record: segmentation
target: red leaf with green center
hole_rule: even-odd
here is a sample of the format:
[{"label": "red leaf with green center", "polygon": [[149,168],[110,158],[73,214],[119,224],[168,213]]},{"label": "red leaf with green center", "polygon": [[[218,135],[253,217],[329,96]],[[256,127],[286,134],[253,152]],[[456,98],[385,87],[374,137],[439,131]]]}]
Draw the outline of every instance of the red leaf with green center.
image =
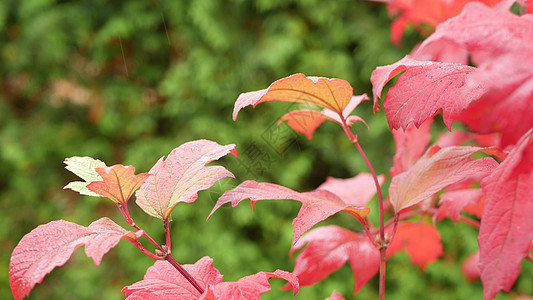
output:
[{"label": "red leaf with green center", "polygon": [[422,271],[424,271],[427,264],[431,263],[437,260],[443,253],[441,239],[438,231],[435,227],[422,223],[402,222],[398,224],[397,230],[392,242],[387,251],[387,257],[390,258],[396,253],[406,248],[408,255],[413,263],[419,266]]},{"label": "red leaf with green center", "polygon": [[220,166],[204,166],[208,163],[218,159],[235,149],[235,145],[233,144],[223,146],[211,141],[205,140],[199,140],[186,143],[173,150],[164,161],[163,157],[155,164],[149,172],[151,175],[136,193],[137,198],[136,202],[147,214],[163,220],[168,219],[176,204],[180,202],[191,203],[195,201],[198,197],[197,192],[210,188],[219,180],[226,177],[234,177],[232,173]]},{"label": "red leaf with green center", "polygon": [[533,185],[533,129],[530,129],[519,141],[507,157],[491,175],[482,180],[481,185],[485,198],[485,204],[481,222],[478,240],[480,248],[480,260],[481,278],[484,288],[484,299],[493,299],[500,290],[509,291],[520,272],[520,263],[530,252],[533,239]]},{"label": "red leaf with green center", "polygon": [[437,146],[433,146],[407,171],[393,177],[389,189],[390,201],[395,211],[398,212],[405,208],[423,201],[432,196],[447,186],[463,180],[479,173],[488,174],[497,167],[498,163],[489,157],[477,159],[472,159],[471,156],[476,153],[485,150],[486,148],[460,146],[441,148]]},{"label": "red leaf with green center", "polygon": [[359,207],[348,204],[338,196],[326,190],[318,189],[314,191],[301,193],[297,192],[285,187],[269,183],[261,183],[249,180],[242,183],[232,190],[225,192],[218,200],[208,218],[219,208],[223,205],[231,202],[233,208],[243,200],[250,199],[253,207],[256,201],[265,200],[293,200],[301,202],[302,206],[297,216],[292,222],[294,227],[293,244],[300,238],[300,236],[316,224],[341,211],[344,211],[358,219],[365,218],[371,210],[365,207]]},{"label": "red leaf with green center", "polygon": [[419,128],[424,121],[442,111],[444,123],[450,129],[453,121],[457,119],[460,114],[473,100],[477,100],[485,91],[485,87],[481,84],[465,85],[476,68],[461,64],[420,61],[414,59],[407,55],[401,60],[391,65],[376,68],[372,74],[371,81],[373,85],[374,103],[374,110],[378,108],[379,102],[377,98],[381,98],[381,93],[386,83],[402,72],[395,85],[389,89],[383,104],[388,122],[391,129],[406,128],[412,122]]},{"label": "red leaf with green center", "polygon": [[12,292],[15,299],[21,299],[28,295],[36,284],[42,282],[43,278],[55,268],[64,265],[78,247],[85,245],[85,253],[94,260],[95,264],[99,265],[104,254],[117,245],[120,239],[134,240],[142,236],[142,231],[135,233],[125,230],[110,219],[104,217],[92,223],[87,227],[62,220],[55,221],[39,226],[23,237],[12,253],[9,269],[9,279]]},{"label": "red leaf with green center", "polygon": [[295,262],[295,267],[293,273],[298,277],[301,286],[306,286],[314,284],[322,280],[343,266],[346,262],[350,262],[354,278],[354,293],[356,293],[378,272],[379,266],[379,252],[366,235],[356,233],[338,226],[332,225],[315,228],[310,231],[299,240],[291,249],[290,254],[291,254],[307,245],[299,254]]},{"label": "red leaf with green center", "polygon": [[107,198],[116,203],[125,204],[129,199],[135,190],[137,190],[151,174],[143,173],[136,175],[134,173],[136,169],[132,166],[115,165],[111,167],[99,168],[94,169],[102,177],[103,181],[94,181],[87,186],[88,189],[97,194]]}]

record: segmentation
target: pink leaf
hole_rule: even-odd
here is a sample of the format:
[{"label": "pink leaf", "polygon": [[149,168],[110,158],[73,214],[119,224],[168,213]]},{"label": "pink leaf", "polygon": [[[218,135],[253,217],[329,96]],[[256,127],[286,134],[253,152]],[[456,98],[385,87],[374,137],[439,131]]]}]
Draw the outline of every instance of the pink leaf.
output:
[{"label": "pink leaf", "polygon": [[478,99],[484,91],[484,85],[465,85],[470,75],[476,69],[469,66],[453,63],[419,61],[407,56],[394,64],[376,68],[372,74],[371,81],[373,85],[374,101],[374,110],[378,105],[378,100],[386,83],[401,72],[405,71],[399,78],[394,86],[390,88],[383,103],[385,113],[391,129],[403,128],[405,130],[410,122],[414,122],[415,126],[419,127],[426,120],[432,117],[442,110],[444,123],[450,129],[452,123],[467,106],[474,100]]},{"label": "pink leaf", "polygon": [[134,173],[136,169],[132,166],[115,165],[111,167],[97,168],[94,170],[102,177],[103,181],[94,181],[87,185],[87,188],[93,192],[109,199],[116,203],[120,203],[125,204],[129,199],[135,190],[139,188],[150,174],[144,173],[136,175]]},{"label": "pink leaf", "polygon": [[465,147],[459,146],[440,149],[438,146],[433,146],[407,171],[392,178],[391,184],[389,188],[389,194],[391,203],[396,212],[427,199],[448,185],[458,182],[478,173],[488,174],[492,170],[499,164],[490,157],[475,159],[469,158],[474,154],[484,150],[484,148],[474,147]]},{"label": "pink leaf", "polygon": [[232,190],[225,192],[218,200],[208,218],[219,208],[225,204],[231,202],[233,208],[246,199],[250,199],[253,206],[255,202],[262,200],[295,200],[301,202],[302,206],[297,216],[292,222],[294,227],[293,244],[295,244],[302,234],[319,222],[343,210],[358,219],[366,217],[370,210],[364,207],[356,207],[346,203],[336,195],[326,190],[317,190],[309,192],[300,193],[279,185],[268,183],[261,183],[249,180],[242,183]]},{"label": "pink leaf", "polygon": [[208,257],[203,257],[193,265],[182,265],[199,284],[205,291],[202,295],[173,267],[167,261],[158,261],[151,267],[147,271],[143,280],[126,287],[122,290],[126,295],[128,300],[145,299],[151,300],[178,299],[188,300],[199,299],[218,299],[222,300],[243,299],[260,299],[259,295],[270,290],[270,286],[268,280],[274,278],[281,278],[287,280],[294,288],[297,291],[299,287],[297,277],[290,273],[284,271],[278,270],[272,273],[268,272],[260,272],[254,275],[244,277],[235,282],[223,282],[223,277],[213,265],[213,260]]},{"label": "pink leaf", "polygon": [[477,71],[472,74],[472,84],[479,82],[490,87],[480,99],[471,104],[458,120],[467,124],[470,130],[484,134],[496,132],[502,133],[502,147],[515,144],[523,134],[533,127],[533,83],[533,51],[525,52],[519,52],[515,51],[488,61],[479,67]]},{"label": "pink leaf", "polygon": [[[317,188],[317,190],[326,190],[333,193],[342,199],[345,203],[355,207],[365,207],[376,193],[374,181],[372,175],[367,173],[361,173],[356,176],[351,178],[345,179],[336,178],[332,177],[328,177],[324,183]],[[385,175],[379,175],[377,179],[381,186],[385,181]]]},{"label": "pink leaf", "polygon": [[[137,299],[181,299],[185,300],[190,299],[199,299],[201,295],[171,264],[166,261],[157,261],[154,265],[149,268],[146,273],[143,280],[123,288],[122,293],[126,294],[128,300]],[[213,260],[208,257],[203,257],[194,264],[189,264],[183,265],[184,269],[194,278],[204,290],[210,285],[215,285],[223,282],[223,277],[217,269],[213,265]]]},{"label": "pink leaf", "polygon": [[485,198],[485,206],[482,217],[478,240],[480,248],[480,260],[481,278],[484,288],[484,299],[493,299],[500,290],[509,291],[518,276],[522,259],[528,255],[533,239],[533,194],[532,190],[533,182],[533,129],[530,129],[519,141],[507,157],[492,174],[484,179],[481,183]]},{"label": "pink leaf", "polygon": [[404,130],[402,129],[392,130],[393,136],[396,146],[396,152],[393,158],[394,164],[390,171],[390,175],[394,176],[408,170],[413,164],[425,151],[431,139],[431,134],[430,132],[433,119],[428,119],[418,128],[412,123]]},{"label": "pink leaf", "polygon": [[455,224],[460,214],[465,208],[469,204],[473,205],[477,205],[480,201],[482,197],[482,191],[479,189],[462,189],[460,190],[450,191],[442,194],[440,198],[440,205],[438,213],[439,215],[439,220],[441,220],[445,217],[448,217],[452,219]]},{"label": "pink leaf", "polygon": [[163,220],[169,218],[170,214],[177,203],[181,202],[190,203],[194,202],[198,197],[197,192],[203,190],[207,189],[212,186],[219,180],[226,177],[234,177],[232,173],[220,166],[204,166],[210,162],[216,160],[225,155],[235,148],[234,144],[223,146],[211,141],[205,140],[199,140],[186,143],[175,149],[169,154],[166,160],[160,159],[152,168],[149,173],[151,175],[136,193],[137,200],[136,203],[148,214]]},{"label": "pink leaf", "polygon": [[244,107],[251,105],[255,106],[261,102],[274,101],[295,102],[312,104],[329,109],[341,115],[352,99],[353,89],[347,81],[339,79],[332,79],[320,77],[307,77],[302,74],[295,74],[279,80],[271,84],[269,88],[262,90],[240,94],[235,104],[233,114],[233,120],[236,120],[239,111]]},{"label": "pink leaf", "polygon": [[401,222],[398,226],[397,230],[392,242],[387,251],[387,257],[391,257],[396,253],[400,251],[405,247],[408,255],[413,263],[419,266],[422,271],[424,271],[427,264],[434,262],[443,254],[440,235],[435,227],[423,223]]},{"label": "pink leaf", "polygon": [[267,292],[271,290],[268,280],[274,278],[279,278],[287,280],[289,285],[294,289],[294,295],[298,292],[299,288],[298,278],[291,273],[277,269],[275,272],[260,272],[256,274],[244,277],[235,282],[223,282],[216,285],[210,285],[203,298],[199,299],[221,300],[232,299],[238,300],[242,299],[253,300],[260,300],[260,294]]},{"label": "pink leaf", "polygon": [[469,256],[464,262],[461,269],[463,273],[468,281],[473,281],[479,278],[480,277],[479,258],[479,251],[476,251],[476,252]]},{"label": "pink leaf", "polygon": [[344,300],[344,299],[343,295],[335,291],[334,290],[330,297],[329,297],[324,300]]},{"label": "pink leaf", "polygon": [[486,56],[486,51],[491,53],[486,57],[492,57],[510,51],[521,51],[533,49],[533,42],[531,38],[533,35],[533,20],[524,16],[520,17],[508,11],[490,8],[483,4],[478,2],[473,2],[467,4],[461,14],[439,25],[434,33],[422,43],[418,51],[425,51],[425,48],[434,43],[444,40],[450,41],[467,49],[474,57],[474,62],[481,63],[480,56]]},{"label": "pink leaf", "polygon": [[108,218],[104,217],[92,223],[87,227],[62,220],[55,221],[39,226],[23,237],[12,253],[9,269],[10,286],[15,299],[21,299],[28,295],[36,284],[42,282],[43,278],[55,268],[64,265],[78,247],[85,245],[85,253],[94,260],[95,264],[99,265],[104,254],[114,247],[121,239],[132,240],[136,239],[142,235],[142,231],[135,233],[127,231]]},{"label": "pink leaf", "polygon": [[301,286],[306,286],[314,284],[322,280],[337,270],[349,261],[351,266],[354,278],[354,293],[356,293],[378,272],[379,266],[379,252],[369,240],[366,235],[356,233],[338,226],[332,225],[326,226],[318,227],[310,231],[297,242],[291,249],[291,254],[307,245],[301,252],[296,259],[293,274],[297,275]]}]

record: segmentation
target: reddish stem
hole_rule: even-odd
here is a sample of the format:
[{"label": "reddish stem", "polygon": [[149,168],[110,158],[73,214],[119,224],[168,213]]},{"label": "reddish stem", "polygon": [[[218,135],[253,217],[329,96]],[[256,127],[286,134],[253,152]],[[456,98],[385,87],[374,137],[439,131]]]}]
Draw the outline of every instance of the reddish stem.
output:
[{"label": "reddish stem", "polygon": [[169,224],[170,222],[168,218],[163,221],[164,225],[166,240],[166,245],[168,254],[169,253],[171,253],[171,242],[170,233]]},{"label": "reddish stem", "polygon": [[386,253],[387,247],[384,247],[380,249],[380,257],[379,278],[379,298],[380,300],[384,300],[385,298],[385,285],[386,265]]},{"label": "reddish stem", "polygon": [[160,260],[165,259],[185,277],[195,288],[200,294],[205,293],[203,289],[193,277],[174,259],[170,253],[170,236],[168,226],[168,220],[164,222],[166,237],[167,249],[165,249],[161,246],[147,233],[143,230],[137,225],[135,223],[130,216],[128,211],[127,206],[117,203],[118,208],[128,224],[138,230],[142,230],[143,232],[143,236],[149,240],[156,248],[163,255],[159,256],[152,253],[146,249],[137,241],[131,241],[138,249],[146,255],[156,260]]},{"label": "reddish stem", "polygon": [[203,292],[204,294],[204,290],[192,276],[176,261],[170,253],[164,252],[164,258],[186,278],[202,296]]},{"label": "reddish stem", "polygon": [[373,178],[375,184],[378,197],[379,206],[380,222],[379,230],[380,234],[380,240],[384,240],[385,236],[384,231],[384,216],[383,197],[381,191],[380,185],[376,174],[373,167],[365,153],[360,145],[357,140],[357,138],[350,130],[344,118],[339,114],[342,120],[342,126],[346,134],[352,143],[358,150],[369,169]]},{"label": "reddish stem", "polygon": [[[372,237],[368,230],[368,226],[365,226],[366,223],[362,222],[364,228],[372,242],[376,245],[380,252],[379,283],[379,300],[385,300],[385,287],[386,265],[386,251],[390,241],[385,240],[384,208],[383,202],[383,198],[379,181],[373,167],[358,141],[356,136],[352,133],[348,126],[344,117],[339,113],[342,122],[342,126],[344,131],[350,140],[351,143],[356,147],[366,164],[373,178],[378,197],[380,222],[379,229],[379,240],[377,241]],[[395,216],[396,224],[398,222]]]},{"label": "reddish stem", "polygon": [[379,247],[375,239],[370,230],[370,228],[367,222],[367,219],[365,218],[360,217],[362,216],[357,215],[355,218],[359,221],[365,231],[366,234],[369,239],[374,245],[376,248],[380,248]]}]

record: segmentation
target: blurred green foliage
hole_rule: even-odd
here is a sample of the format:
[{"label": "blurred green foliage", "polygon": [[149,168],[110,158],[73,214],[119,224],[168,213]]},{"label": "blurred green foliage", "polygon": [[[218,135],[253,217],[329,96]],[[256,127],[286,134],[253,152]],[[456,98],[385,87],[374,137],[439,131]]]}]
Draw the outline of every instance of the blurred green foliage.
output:
[{"label": "blurred green foliage", "polygon": [[[407,33],[404,48],[393,47],[389,39],[389,19],[383,4],[357,1],[279,0],[114,1],[94,0],[76,1],[27,0],[0,2],[0,71],[2,90],[0,97],[0,243],[0,296],[10,296],[7,274],[10,254],[22,236],[38,225],[62,218],[86,226],[101,216],[110,216],[126,228],[112,202],[81,196],[61,188],[76,177],[63,168],[64,157],[86,155],[103,160],[109,165],[120,163],[134,165],[139,172],[147,172],[159,158],[184,142],[205,138],[224,144],[235,143],[241,156],[223,158],[220,162],[236,175],[236,180],[224,180],[201,194],[196,204],[179,204],[172,215],[173,253],[181,263],[192,263],[206,255],[211,256],[227,281],[261,271],[292,270],[294,261],[287,256],[292,236],[292,221],[300,206],[295,202],[259,202],[254,213],[246,203],[234,209],[221,209],[206,223],[206,217],[221,193],[247,179],[275,182],[300,191],[316,188],[327,176],[348,177],[367,171],[363,161],[335,124],[325,124],[317,132],[312,142],[274,122],[290,108],[286,103],[261,104],[255,111],[249,108],[242,111],[236,123],[231,120],[233,104],[240,93],[265,88],[273,81],[297,72],[313,75],[346,79],[353,85],[355,94],[371,93],[370,74],[376,66],[390,64],[404,56],[421,37],[415,32]],[[107,254],[98,268],[79,249],[65,266],[54,270],[31,294],[30,299],[121,299],[121,287],[142,279],[144,272],[153,262],[128,243],[123,242]],[[388,264],[388,292],[391,299],[437,297],[455,299],[481,296],[480,282],[468,285],[460,273],[460,264],[475,248],[476,232],[444,222],[445,260],[431,265],[424,275],[400,255]],[[383,113],[373,116],[370,102],[360,106],[356,112],[367,120],[371,129],[356,124],[362,145],[379,173],[387,173],[394,148]],[[300,299],[323,299],[335,289],[349,298],[352,291],[352,276],[347,266],[326,280],[299,293]],[[133,203],[130,209],[136,222],[157,238],[163,238],[161,223],[143,214]],[[273,281],[274,291],[264,295],[264,300],[290,296],[290,292],[277,292],[283,282]],[[359,295],[364,299],[376,298],[377,283],[374,279]],[[343,215],[327,221],[358,230],[353,221]],[[531,292],[531,286],[518,281],[518,289]],[[533,273],[529,265],[523,272]]]}]

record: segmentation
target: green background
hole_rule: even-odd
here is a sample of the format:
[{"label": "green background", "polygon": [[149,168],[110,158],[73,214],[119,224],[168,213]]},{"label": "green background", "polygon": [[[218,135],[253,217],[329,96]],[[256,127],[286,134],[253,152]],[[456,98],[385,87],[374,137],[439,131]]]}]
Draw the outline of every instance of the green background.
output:
[{"label": "green background", "polygon": [[[0,77],[0,204],[0,296],[9,298],[8,269],[10,254],[22,236],[40,224],[61,218],[86,226],[103,215],[128,228],[113,204],[103,199],[84,197],[62,187],[77,178],[64,169],[63,159],[73,156],[90,156],[111,164],[135,165],[137,172],[147,172],[158,159],[185,142],[198,139],[209,139],[222,144],[236,143],[240,156],[223,158],[218,162],[236,175],[236,179],[224,179],[210,190],[201,192],[195,204],[178,204],[172,215],[173,254],[181,264],[193,263],[203,256],[212,256],[215,265],[229,282],[260,271],[293,270],[294,259],[287,256],[292,238],[292,221],[299,209],[298,202],[260,202],[253,213],[247,201],[234,209],[223,207],[206,223],[206,218],[220,194],[247,179],[277,183],[301,191],[313,190],[329,176],[346,178],[368,170],[361,158],[336,124],[322,124],[311,142],[283,126],[275,127],[276,121],[292,107],[286,103],[270,103],[242,110],[236,123],[231,120],[232,106],[240,93],[265,88],[273,81],[295,73],[346,79],[354,86],[354,94],[371,93],[370,75],[375,67],[392,63],[403,57],[423,37],[412,30],[408,31],[400,48],[390,43],[390,20],[384,4],[358,1],[279,0],[113,1],[94,0],[80,1],[27,0],[0,2]],[[456,299],[481,298],[481,282],[467,283],[460,271],[460,263],[477,248],[476,231],[464,225],[444,221],[438,225],[444,240],[444,257],[421,273],[403,253],[388,262],[387,294],[390,299]],[[146,268],[154,262],[127,242],[122,242],[105,256],[99,268],[78,249],[64,267],[55,269],[31,292],[30,299],[122,299],[121,288],[142,279]],[[373,116],[370,100],[355,111],[370,124],[370,131],[360,124],[354,125],[361,142],[378,173],[386,174],[391,166],[394,147],[383,112]],[[352,296],[352,273],[346,265],[320,284],[300,290],[297,299],[323,299],[336,290],[348,298],[372,299],[377,297],[377,280],[373,280],[357,296]],[[131,200],[130,210],[135,221],[155,238],[163,242],[162,226],[159,221],[145,215]],[[510,295],[532,292],[533,267],[525,262],[521,278]],[[360,230],[352,219],[341,214],[323,222]],[[285,283],[273,279],[273,291],[264,295],[263,299],[290,298],[291,293],[277,291]],[[372,217],[377,218],[374,199]]]}]

